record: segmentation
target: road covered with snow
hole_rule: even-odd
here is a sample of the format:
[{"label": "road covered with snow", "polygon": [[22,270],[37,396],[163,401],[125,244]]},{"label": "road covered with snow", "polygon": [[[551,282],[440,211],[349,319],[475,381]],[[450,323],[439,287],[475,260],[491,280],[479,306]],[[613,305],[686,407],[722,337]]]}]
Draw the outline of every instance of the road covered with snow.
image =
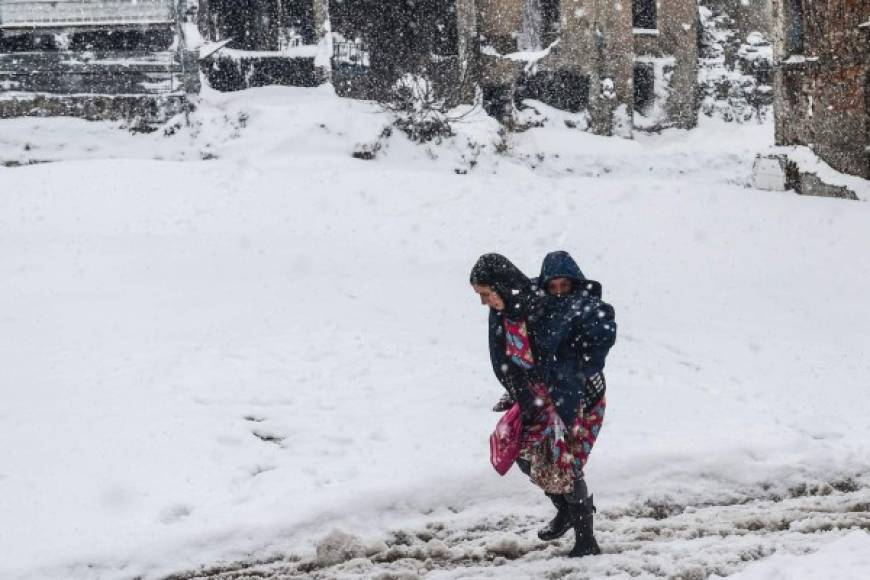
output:
[{"label": "road covered with snow", "polygon": [[[725,125],[706,120],[693,132],[671,131],[629,140],[589,136],[565,115],[540,107],[532,129],[504,137],[494,122],[476,111],[455,125],[456,136],[437,144],[413,145],[373,106],[331,96],[328,89],[267,88],[230,95],[207,94],[192,123],[142,136],[109,125],[58,119],[0,120],[0,555],[0,579],[245,578],[594,578],[866,578],[870,544],[870,204],[756,191],[748,187],[753,156],[773,143],[771,124]],[[578,560],[564,558],[569,542],[539,543],[534,532],[551,514],[550,503],[515,470],[500,479],[489,466],[487,437],[498,417],[488,410],[502,392],[488,365],[485,312],[466,283],[471,264],[484,252],[499,250],[532,275],[548,250],[568,249],[616,308],[621,333],[608,361],[608,416],[586,471],[599,511],[596,523],[604,555]],[[375,160],[353,158],[360,151],[376,151]]]}]

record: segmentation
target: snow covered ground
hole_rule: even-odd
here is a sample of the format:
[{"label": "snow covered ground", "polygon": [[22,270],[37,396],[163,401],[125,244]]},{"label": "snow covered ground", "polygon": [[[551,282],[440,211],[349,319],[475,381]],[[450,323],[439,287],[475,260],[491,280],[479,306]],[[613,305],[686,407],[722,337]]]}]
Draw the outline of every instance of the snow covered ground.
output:
[{"label": "snow covered ground", "polygon": [[[748,187],[753,157],[773,143],[770,125],[729,126],[706,121],[699,130],[625,139],[595,137],[568,127],[565,116],[540,107],[543,126],[502,139],[494,122],[475,112],[456,126],[457,136],[435,146],[412,145],[371,105],[332,97],[327,89],[266,88],[232,95],[207,94],[192,126],[134,136],[109,125],[59,119],[0,120],[0,579],[240,578],[581,578],[600,577],[867,578],[870,567],[870,294],[870,204],[756,191]],[[538,543],[534,532],[552,513],[547,501],[515,471],[500,479],[489,466],[487,438],[497,418],[489,409],[501,393],[487,359],[486,314],[467,285],[468,270],[481,252],[501,251],[533,274],[546,251],[569,249],[617,309],[621,337],[608,362],[608,417],[588,468],[604,555],[577,561],[563,558],[569,542]],[[379,151],[373,162],[352,158],[363,149]]]}]

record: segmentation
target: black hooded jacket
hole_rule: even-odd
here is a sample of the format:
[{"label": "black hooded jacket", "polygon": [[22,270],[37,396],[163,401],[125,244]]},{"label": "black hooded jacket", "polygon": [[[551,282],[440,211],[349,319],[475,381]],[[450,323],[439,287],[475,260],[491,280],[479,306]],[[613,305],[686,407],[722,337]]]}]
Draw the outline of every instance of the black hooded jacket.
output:
[{"label": "black hooded jacket", "polygon": [[472,270],[470,280],[471,284],[490,286],[496,291],[505,303],[505,311],[498,311],[491,308],[489,316],[489,345],[492,367],[497,378],[514,399],[520,403],[525,413],[531,413],[535,401],[528,386],[533,382],[540,380],[538,368],[524,369],[513,363],[507,355],[504,322],[505,318],[517,322],[524,320],[527,326],[531,348],[536,361],[540,359],[540,352],[537,348],[543,329],[539,323],[546,314],[545,299],[534,287],[531,280],[506,258],[498,254],[486,254],[479,259]]},{"label": "black hooded jacket", "polygon": [[582,402],[588,407],[594,406],[604,393],[596,392],[587,382],[586,378],[604,370],[606,355],[615,343],[617,329],[614,308],[602,300],[602,287],[599,282],[587,279],[568,252],[560,251],[548,254],[544,260],[538,282],[544,290],[550,281],[556,278],[567,278],[573,281],[572,293],[562,297],[551,297],[547,305],[547,317],[541,324],[548,330],[542,335],[545,340],[538,345],[549,369],[549,378],[557,395],[555,399],[563,420]]},{"label": "black hooded jacket", "polygon": [[[582,402],[591,407],[599,400],[601,395],[587,392],[586,377],[603,370],[606,354],[615,341],[616,331],[613,309],[589,291],[582,290],[564,298],[551,297],[542,292],[515,266],[506,258],[497,254],[487,254],[479,259],[471,273],[471,283],[493,287],[505,303],[506,309],[501,312],[491,309],[489,319],[489,343],[492,366],[497,378],[511,395],[518,401],[527,417],[534,413],[534,399],[529,388],[531,383],[544,383],[548,388],[565,425],[572,425]],[[533,355],[537,363],[532,369],[523,369],[512,362],[506,354],[504,317],[514,321],[525,320]],[[578,274],[576,263],[568,256]]]}]

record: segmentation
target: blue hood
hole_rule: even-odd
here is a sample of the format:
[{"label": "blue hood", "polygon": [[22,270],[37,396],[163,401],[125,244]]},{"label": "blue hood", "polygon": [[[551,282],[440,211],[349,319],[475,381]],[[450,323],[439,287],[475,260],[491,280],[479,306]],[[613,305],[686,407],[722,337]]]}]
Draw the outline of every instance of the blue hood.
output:
[{"label": "blue hood", "polygon": [[562,251],[557,251],[548,254],[544,259],[539,279],[539,283],[540,287],[545,288],[550,281],[556,278],[567,278],[576,282],[582,282],[586,279],[575,261],[568,252]]},{"label": "blue hood", "polygon": [[538,287],[545,291],[549,282],[556,278],[566,278],[575,281],[573,293],[581,292],[585,296],[602,297],[601,283],[593,280],[587,280],[575,261],[567,251],[557,251],[549,254],[544,259],[540,275],[536,282]]}]

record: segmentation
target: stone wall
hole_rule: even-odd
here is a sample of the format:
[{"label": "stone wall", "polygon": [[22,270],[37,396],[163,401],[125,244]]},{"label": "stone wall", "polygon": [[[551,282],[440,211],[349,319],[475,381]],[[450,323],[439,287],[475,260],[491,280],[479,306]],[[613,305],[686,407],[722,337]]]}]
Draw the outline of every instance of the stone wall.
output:
[{"label": "stone wall", "polygon": [[[637,59],[643,61],[645,56],[656,60],[655,65],[664,67],[664,76],[668,85],[666,91],[665,116],[661,125],[688,128],[695,127],[697,112],[698,45],[699,23],[697,3],[693,0],[658,0],[658,27],[655,34],[637,30],[634,35],[634,51]],[[657,74],[657,81],[662,78]]]},{"label": "stone wall", "polygon": [[626,112],[631,109],[633,100],[632,86],[633,54],[631,12],[625,9],[626,3],[603,0],[562,0],[561,38],[560,45],[540,64],[544,70],[569,71],[585,75],[589,78],[589,105],[590,127],[594,133],[609,135],[613,133],[613,117],[620,108]]},{"label": "stone wall", "polygon": [[759,32],[767,36],[771,34],[773,26],[772,13],[772,0],[701,0],[700,4],[712,9],[727,13],[732,21],[734,30],[745,40],[745,36],[752,32]]},{"label": "stone wall", "polygon": [[696,123],[698,14],[696,0],[658,0],[657,30],[634,31],[632,0],[562,0],[560,42],[538,65],[538,71],[565,71],[588,77],[590,127],[594,133],[613,134],[620,123],[617,117],[621,115],[629,116],[634,108],[634,67],[637,60],[650,63],[656,70],[657,82],[656,92],[659,97],[660,118],[650,123],[647,128],[656,129],[671,126],[690,128]]},{"label": "stone wall", "polygon": [[[444,66],[437,76],[449,79],[447,84],[482,88],[487,109],[500,117],[510,116],[513,98],[536,98],[560,108],[573,111],[587,110],[591,131],[607,135],[631,130],[634,102],[634,70],[636,58],[666,62],[667,72],[660,71],[661,118],[653,128],[694,126],[696,118],[698,17],[696,0],[658,0],[658,29],[652,34],[634,34],[632,0],[453,0],[440,4],[444,10],[450,8],[456,19],[456,50],[449,55],[438,55]],[[333,80],[342,95],[371,97],[378,95],[377,64],[385,54],[396,51],[394,37],[400,33],[394,21],[385,30],[382,23],[377,27],[365,23],[365,14],[371,14],[364,3],[335,5],[332,29],[348,40],[360,38],[372,62],[366,67],[354,67],[350,77],[339,80],[333,70]],[[542,11],[538,49],[529,46],[529,13],[535,7]],[[427,63],[432,59],[421,42],[414,48]],[[473,99],[473,90],[455,91],[464,99]],[[366,36],[383,36],[389,42],[373,43]],[[416,13],[422,19],[423,4]]]},{"label": "stone wall", "polygon": [[512,90],[516,79],[516,66],[514,61],[503,56],[517,52],[516,34],[520,29],[522,21],[523,0],[476,0],[477,43],[479,43],[478,66],[479,81],[486,91],[500,88]]},{"label": "stone wall", "polygon": [[[870,103],[870,24],[870,2],[866,0],[832,0],[816,3],[794,0],[774,0],[775,64],[777,68],[775,90],[776,142],[780,145],[809,145],[814,152],[839,171],[870,179]],[[795,23],[802,26],[802,47],[794,41]],[[802,5],[802,13],[794,11],[797,5]]]},{"label": "stone wall", "polygon": [[479,32],[485,40],[483,41],[504,54],[516,52],[516,33],[520,28],[522,22],[523,6],[523,0],[477,0]]}]

